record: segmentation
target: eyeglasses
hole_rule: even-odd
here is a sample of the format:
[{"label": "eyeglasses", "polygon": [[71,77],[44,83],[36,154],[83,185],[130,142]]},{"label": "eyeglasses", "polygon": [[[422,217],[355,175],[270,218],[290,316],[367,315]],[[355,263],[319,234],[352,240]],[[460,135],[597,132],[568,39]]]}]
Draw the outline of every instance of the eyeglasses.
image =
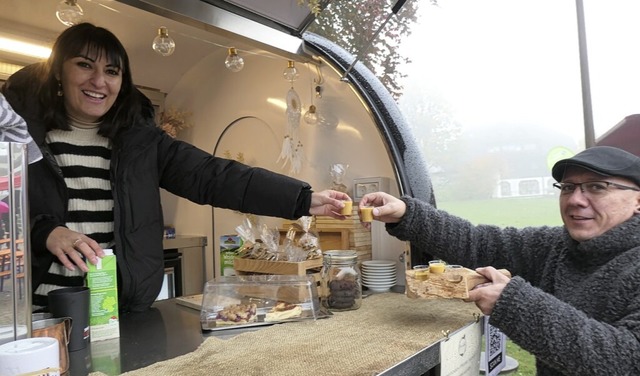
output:
[{"label": "eyeglasses", "polygon": [[554,183],[553,186],[559,189],[561,195],[569,195],[573,194],[577,187],[580,187],[581,192],[586,195],[594,197],[602,196],[610,192],[612,187],[622,190],[627,190],[640,191],[639,188],[624,185],[605,181],[589,181],[591,182],[575,183]]}]

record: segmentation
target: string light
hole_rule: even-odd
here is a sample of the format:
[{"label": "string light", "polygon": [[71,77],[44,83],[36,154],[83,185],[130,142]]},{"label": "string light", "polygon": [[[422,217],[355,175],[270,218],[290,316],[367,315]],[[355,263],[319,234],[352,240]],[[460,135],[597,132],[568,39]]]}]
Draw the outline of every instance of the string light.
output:
[{"label": "string light", "polygon": [[[315,125],[318,123],[319,117],[316,106],[314,104],[314,94],[313,85],[311,85],[311,98],[310,96],[311,103],[308,110],[303,117],[303,120],[309,125]],[[315,89],[315,96],[319,98],[321,97],[320,92],[320,86],[318,85]],[[315,78],[313,82],[316,82]]]},{"label": "string light", "polygon": [[303,118],[305,122],[306,123],[310,125],[316,125],[318,121],[318,118],[316,110],[316,106],[312,104],[313,105],[310,105],[308,110],[305,114]]},{"label": "string light", "polygon": [[295,63],[289,59],[287,67],[284,69],[283,73],[283,77],[288,81],[292,83],[296,80],[298,79],[299,75],[297,68],[295,68]]},{"label": "string light", "polygon": [[63,0],[57,5],[56,12],[56,16],[61,23],[68,27],[72,26],[81,22],[84,14],[82,8],[78,5],[76,0]]},{"label": "string light", "polygon": [[244,62],[243,58],[238,55],[236,48],[230,47],[228,50],[228,55],[225,60],[225,64],[226,68],[233,72],[238,72],[242,70],[244,66]]},{"label": "string light", "polygon": [[158,30],[158,35],[154,39],[152,45],[153,50],[163,56],[168,56],[172,55],[175,49],[175,43],[173,39],[169,36],[167,27],[162,26]]}]

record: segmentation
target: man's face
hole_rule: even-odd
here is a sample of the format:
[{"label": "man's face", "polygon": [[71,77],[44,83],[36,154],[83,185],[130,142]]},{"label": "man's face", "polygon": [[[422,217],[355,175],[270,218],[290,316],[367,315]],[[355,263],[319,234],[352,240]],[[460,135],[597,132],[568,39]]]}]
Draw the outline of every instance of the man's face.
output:
[{"label": "man's face", "polygon": [[[592,195],[578,188],[572,193],[560,195],[560,208],[563,221],[572,238],[581,242],[600,236],[607,231],[631,218],[635,214],[640,213],[640,192],[631,190],[619,189],[613,186],[609,186],[606,192],[600,195]],[[576,184],[594,181],[602,181],[615,183],[638,188],[632,181],[624,178],[603,176],[593,172],[577,167],[568,166],[562,179],[562,183],[572,183]]]}]

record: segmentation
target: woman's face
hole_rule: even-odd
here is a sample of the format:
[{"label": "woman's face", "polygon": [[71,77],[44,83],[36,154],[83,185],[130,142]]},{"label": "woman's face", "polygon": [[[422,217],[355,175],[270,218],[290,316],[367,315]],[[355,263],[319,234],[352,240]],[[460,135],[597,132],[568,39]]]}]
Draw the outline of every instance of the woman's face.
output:
[{"label": "woman's face", "polygon": [[77,56],[66,60],[63,64],[60,78],[62,85],[65,107],[68,115],[83,122],[96,122],[106,114],[115,102],[122,84],[122,75],[119,66],[107,61],[105,52],[96,56]]}]

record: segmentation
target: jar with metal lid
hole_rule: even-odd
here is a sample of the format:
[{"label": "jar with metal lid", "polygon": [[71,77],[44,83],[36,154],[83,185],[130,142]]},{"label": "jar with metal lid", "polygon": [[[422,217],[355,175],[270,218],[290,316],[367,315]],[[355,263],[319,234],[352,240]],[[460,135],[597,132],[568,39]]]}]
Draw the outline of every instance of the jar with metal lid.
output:
[{"label": "jar with metal lid", "polygon": [[323,306],[333,311],[340,311],[357,309],[361,306],[362,294],[361,275],[357,263],[357,255],[355,251],[345,250],[331,250],[323,252],[323,266],[321,274],[321,301]]}]

